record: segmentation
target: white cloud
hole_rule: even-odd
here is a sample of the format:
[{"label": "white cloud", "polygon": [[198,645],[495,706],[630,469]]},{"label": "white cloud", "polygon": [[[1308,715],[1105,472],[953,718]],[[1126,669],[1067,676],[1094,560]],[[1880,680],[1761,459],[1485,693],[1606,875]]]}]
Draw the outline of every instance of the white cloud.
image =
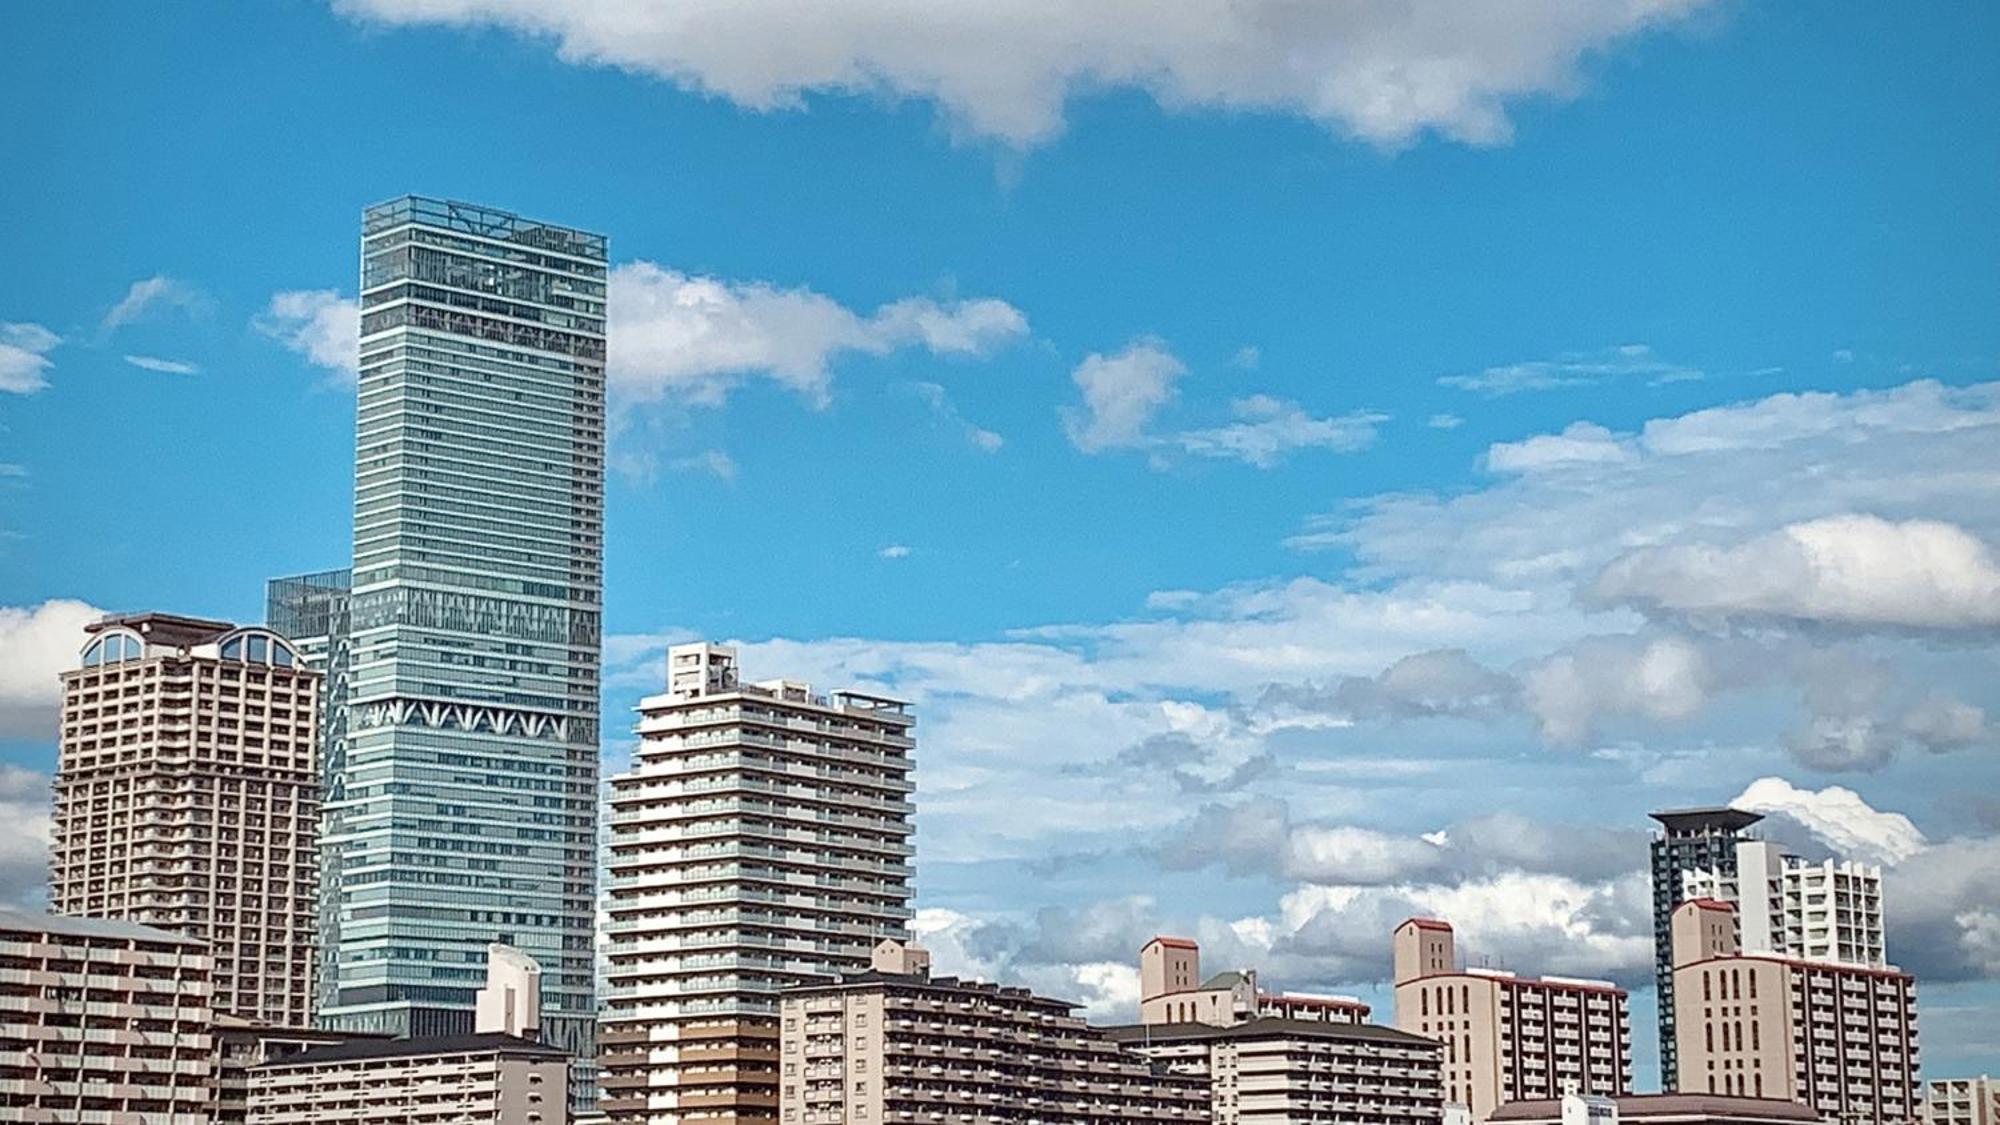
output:
[{"label": "white cloud", "polygon": [[1291,451],[1318,447],[1338,452],[1351,452],[1366,448],[1374,442],[1378,426],[1388,415],[1362,411],[1338,417],[1317,418],[1306,413],[1298,405],[1263,395],[1254,395],[1231,403],[1237,421],[1220,427],[1185,431],[1162,436],[1160,442],[1193,456],[1237,460],[1261,468],[1271,468]]},{"label": "white cloud", "polygon": [[1287,453],[1311,447],[1349,453],[1370,446],[1385,415],[1363,411],[1335,417],[1313,417],[1296,404],[1261,394],[1236,399],[1230,406],[1236,421],[1215,427],[1156,433],[1153,426],[1158,414],[1176,398],[1176,385],[1188,368],[1158,340],[1141,338],[1115,354],[1090,353],[1073,371],[1072,378],[1082,395],[1082,402],[1061,411],[1065,429],[1075,449],[1091,454],[1114,450],[1148,449],[1154,468],[1168,467],[1176,456],[1234,460],[1262,468],[1274,467]]},{"label": "white cloud", "polygon": [[1779,777],[1762,777],[1749,784],[1728,806],[1754,812],[1783,815],[1800,824],[1842,855],[1871,862],[1896,864],[1926,847],[1926,837],[1909,818],[1899,813],[1877,811],[1851,789],[1833,785],[1817,790],[1802,789]]},{"label": "white cloud", "polygon": [[1446,413],[1438,413],[1430,416],[1426,423],[1429,428],[1445,430],[1455,429],[1463,425],[1465,419],[1458,415]]},{"label": "white cloud", "polygon": [[1640,549],[1613,562],[1597,580],[1596,593],[1609,600],[1633,603],[1646,610],[1729,617],[1776,618],[1850,625],[1950,629],[1988,628],[2000,623],[2000,569],[1988,545],[1959,526],[1935,520],[1890,521],[1867,515],[1840,515],[1795,523],[1730,547],[1695,544]]},{"label": "white cloud", "polygon": [[1696,645],[1678,636],[1649,639],[1621,636],[1588,638],[1525,669],[1521,676],[1525,705],[1536,717],[1546,738],[1560,744],[1575,744],[1591,736],[1604,718],[1635,716],[1663,722],[1696,715],[1708,699],[1713,673],[1708,656]]},{"label": "white cloud", "polygon": [[1497,473],[1531,473],[1555,471],[1572,467],[1624,463],[1633,460],[1634,455],[1627,442],[1604,427],[1588,422],[1574,422],[1558,435],[1538,435],[1515,442],[1494,443],[1485,455],[1487,467]]},{"label": "white cloud", "polygon": [[762,282],[734,282],[690,275],[640,260],[618,266],[611,272],[608,317],[617,345],[611,352],[607,376],[612,392],[628,402],[651,402],[670,396],[698,404],[717,405],[746,377],[768,377],[821,405],[829,400],[832,359],[851,350],[879,356],[912,345],[945,356],[979,356],[1027,334],[1026,317],[1002,300],[986,299],[941,303],[925,298],[905,298],[862,316],[826,296],[807,289],[784,289]]},{"label": "white cloud", "polygon": [[101,323],[102,330],[108,332],[138,319],[155,308],[179,308],[185,310],[199,310],[207,301],[198,289],[184,282],[161,274],[133,282],[127,292],[106,314]]},{"label": "white cloud", "polygon": [[1597,0],[1527,5],[1496,0],[1409,0],[1309,5],[1276,0],[1005,0],[943,6],[929,0],[822,0],[818,3],[659,4],[630,0],[550,5],[521,0],[336,0],[337,9],[357,18],[398,25],[497,26],[552,41],[564,61],[633,70],[758,111],[798,107],[807,93],[870,94],[935,102],[959,129],[1021,146],[1047,141],[1061,130],[1066,102],[1074,95],[1116,88],[1137,88],[1168,109],[1221,109],[1294,115],[1382,146],[1403,146],[1427,131],[1470,144],[1501,144],[1512,135],[1506,106],[1521,97],[1573,97],[1584,59],[1641,33],[1675,24],[1706,4],[1701,0]]},{"label": "white cloud", "polygon": [[54,739],[60,696],[59,674],[74,665],[85,638],[84,626],[104,616],[104,612],[78,600],[51,600],[32,607],[0,606],[0,738]]},{"label": "white cloud", "polygon": [[358,302],[333,290],[297,290],[275,293],[264,313],[255,320],[256,328],[307,359],[311,363],[334,373],[338,382],[351,386],[358,375],[360,310]]},{"label": "white cloud", "polygon": [[141,369],[158,373],[187,375],[198,373],[200,369],[196,364],[149,356],[128,354],[124,356],[126,362]]},{"label": "white cloud", "polygon": [[893,544],[882,547],[877,553],[878,557],[887,560],[895,560],[909,557],[912,552],[909,546],[901,544]]},{"label": "white cloud", "polygon": [[926,403],[939,419],[961,431],[968,444],[981,452],[996,453],[1006,444],[1002,435],[974,424],[964,418],[942,385],[930,382],[911,383],[912,391]]},{"label": "white cloud", "polygon": [[48,852],[52,837],[51,777],[17,765],[0,763],[0,905],[37,909],[45,899]]},{"label": "white cloud", "polygon": [[1174,398],[1176,382],[1187,373],[1187,367],[1157,340],[1142,339],[1111,355],[1091,353],[1073,370],[1072,379],[1083,395],[1082,406],[1065,410],[1064,423],[1072,444],[1083,453],[1095,453],[1108,450],[1136,448],[1148,444],[1148,427],[1160,409]]},{"label": "white cloud", "polygon": [[1663,360],[1646,344],[1631,344],[1595,352],[1570,354],[1551,360],[1522,362],[1487,368],[1474,374],[1444,376],[1436,380],[1440,385],[1496,397],[1526,392],[1592,385],[1615,380],[1642,379],[1652,384],[1698,380],[1704,374],[1697,369]]},{"label": "white cloud", "polygon": [[0,322],[0,393],[31,394],[48,386],[44,372],[53,365],[46,355],[62,342],[61,337],[38,324]]}]

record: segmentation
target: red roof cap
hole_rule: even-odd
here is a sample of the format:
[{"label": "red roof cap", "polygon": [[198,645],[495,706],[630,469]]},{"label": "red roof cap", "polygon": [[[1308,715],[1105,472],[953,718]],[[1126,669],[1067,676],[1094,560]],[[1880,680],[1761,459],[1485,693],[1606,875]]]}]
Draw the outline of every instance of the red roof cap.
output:
[{"label": "red roof cap", "polygon": [[1406,920],[1402,926],[1415,926],[1422,929],[1451,930],[1450,924],[1440,919],[1430,918],[1413,917]]},{"label": "red roof cap", "polygon": [[1177,948],[1198,949],[1197,943],[1191,939],[1169,936],[1157,936],[1147,943],[1148,946],[1156,944]]}]

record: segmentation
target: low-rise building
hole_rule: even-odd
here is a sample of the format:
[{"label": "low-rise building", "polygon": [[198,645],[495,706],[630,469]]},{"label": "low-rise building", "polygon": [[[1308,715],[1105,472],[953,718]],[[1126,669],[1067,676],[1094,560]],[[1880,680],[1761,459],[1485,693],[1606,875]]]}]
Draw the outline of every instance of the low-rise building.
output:
[{"label": "low-rise building", "polygon": [[218,1012],[215,1019],[213,1041],[215,1049],[212,1071],[214,1094],[211,1117],[215,1125],[241,1125],[248,1121],[248,1092],[252,1068],[311,1048],[359,1039],[386,1039],[386,1036],[300,1027],[273,1026]]},{"label": "low-rise building", "polygon": [[1114,1041],[1166,1065],[1173,1072],[1209,1083],[1214,1125],[1440,1125],[1445,1103],[1441,1072],[1442,1047],[1437,1041],[1382,1026],[1334,1021],[1260,1017],[1232,1025],[1199,1023],[1141,1024],[1104,1029]]},{"label": "low-rise building", "polygon": [[212,959],[203,941],[134,923],[0,909],[0,1119],[12,1122],[143,1122],[147,1125],[209,1125],[211,1113],[212,1023]]},{"label": "low-rise building", "polygon": [[1976,1078],[1934,1079],[1926,1085],[1925,1104],[1925,1119],[1928,1125],[2000,1125],[2000,1084],[1984,1074]]},{"label": "low-rise building", "polygon": [[1733,906],[1717,900],[1693,899],[1673,912],[1678,1088],[1683,1093],[1716,1093],[1797,1101],[1844,1125],[1904,1125],[1917,1120],[1921,1109],[1913,977],[1892,968],[1810,961],[1741,949]]},{"label": "low-rise building", "polygon": [[1023,989],[930,975],[928,955],[916,947],[885,939],[874,950],[871,970],[786,990],[780,1004],[780,1120],[786,1125],[905,1125],[972,1122],[1034,1122],[1043,1125],[1206,1125],[1211,1114],[1207,1081],[1174,1073],[1081,1021],[1069,1002],[1039,997]]},{"label": "low-rise building", "polygon": [[535,1040],[541,1030],[539,966],[514,948],[496,943],[488,948],[488,984],[476,994],[477,1028],[472,1034],[398,1039],[362,1038],[311,1047],[268,1060],[250,1070],[249,1125],[316,1125],[325,1121],[365,1125],[567,1125],[570,1054]]},{"label": "low-rise building", "polygon": [[1571,1094],[1558,1099],[1542,1099],[1512,1102],[1497,1109],[1488,1120],[1494,1125],[1822,1125],[1820,1115],[1805,1105],[1785,1100],[1702,1093],[1665,1093],[1609,1098]]},{"label": "low-rise building", "polygon": [[1498,1107],[1511,1101],[1554,1098],[1573,1088],[1585,1094],[1617,1097],[1630,1091],[1632,1082],[1630,1025],[1627,994],[1610,982],[1551,976],[1531,978],[1504,971],[1459,967],[1452,927],[1439,919],[1412,918],[1399,925],[1392,938],[1396,1028],[1443,1043],[1445,1099],[1468,1106],[1473,1122],[1485,1122]]},{"label": "low-rise building", "polygon": [[1255,969],[1226,971],[1205,979],[1201,975],[1199,945],[1184,937],[1157,936],[1140,950],[1141,1003],[1140,1022],[1149,1024],[1196,1023],[1225,1026],[1262,1017],[1358,1024],[1366,1021],[1371,1008],[1355,997],[1295,992],[1261,992]]}]

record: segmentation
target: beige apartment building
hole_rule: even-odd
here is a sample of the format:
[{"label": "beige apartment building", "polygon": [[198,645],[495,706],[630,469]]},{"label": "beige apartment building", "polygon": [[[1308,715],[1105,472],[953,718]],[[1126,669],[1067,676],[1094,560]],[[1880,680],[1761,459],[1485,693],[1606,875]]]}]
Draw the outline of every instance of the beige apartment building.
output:
[{"label": "beige apartment building", "polygon": [[1026,990],[930,975],[928,955],[920,949],[887,939],[873,951],[869,970],[786,990],[781,1003],[781,1121],[786,1125],[945,1125],[1015,1122],[1038,1125],[1205,1125],[1211,1115],[1207,1081],[1172,1072],[1075,1017],[1072,1003],[1035,996]]},{"label": "beige apartment building", "polygon": [[361,1039],[379,1039],[385,1036],[307,1028],[266,1025],[219,1013],[214,1020],[214,1056],[210,1072],[214,1096],[210,1113],[214,1125],[244,1125],[248,1120],[248,1095],[251,1071],[258,1066],[311,1048]]},{"label": "beige apartment building", "polygon": [[1902,1125],[1918,1120],[1921,1111],[1914,979],[1893,968],[1807,961],[1741,948],[1734,907],[1714,899],[1694,899],[1677,906],[1672,918],[1675,971],[1678,1089],[1684,1093],[1711,1092],[1798,1101],[1842,1125]]},{"label": "beige apartment building", "polygon": [[733,648],[693,643],[669,650],[667,693],[643,700],[634,766],[612,780],[599,1055],[604,1097],[600,1107],[613,1122],[635,1125],[731,1125],[774,1122],[778,1111],[779,992],[786,987],[868,967],[876,942],[903,936],[910,911],[912,715],[901,701],[855,692],[821,695],[794,681],[740,682]]},{"label": "beige apartment building", "polygon": [[1373,1024],[1263,1016],[1230,1025],[1204,1023],[1149,1023],[1104,1029],[1112,1039],[1168,1067],[1171,1072],[1199,1079],[1209,1084],[1213,1125],[1437,1125],[1443,1119],[1442,1045],[1434,1040]]},{"label": "beige apartment building", "polygon": [[204,939],[214,955],[213,1004],[217,1011],[276,1025],[311,1023],[316,928],[319,674],[304,667],[290,643],[263,629],[158,613],[109,617],[88,627],[79,667],[64,674],[50,884],[51,909],[68,915],[124,919]]},{"label": "beige apartment building", "polygon": [[1802,1104],[1785,1100],[1704,1093],[1664,1093],[1607,1098],[1570,1094],[1558,1099],[1511,1102],[1497,1110],[1490,1118],[1492,1125],[1825,1125],[1819,1114]]},{"label": "beige apartment building", "polygon": [[567,1125],[570,1053],[537,1041],[542,1032],[540,965],[517,949],[496,942],[487,949],[486,985],[477,992],[474,1031],[469,1034],[395,1039],[379,1036],[350,1036],[341,1042],[272,1051],[266,1061],[249,1069],[248,1123],[255,1125]]},{"label": "beige apartment building", "polygon": [[1157,936],[1140,949],[1140,1023],[1198,1023],[1227,1026],[1262,1017],[1357,1024],[1365,1022],[1371,1010],[1368,1005],[1354,997],[1296,992],[1261,992],[1254,969],[1227,971],[1205,979],[1201,976],[1199,943],[1183,937]]},{"label": "beige apartment building", "polygon": [[120,920],[91,919],[0,909],[0,1120],[27,1123],[101,1122],[105,1125],[210,1125],[213,1010],[210,1006],[212,961],[204,944],[196,939]]},{"label": "beige apartment building", "polygon": [[1984,1074],[1976,1078],[1933,1079],[1926,1085],[1924,1118],[1928,1125],[2000,1125],[2000,1084]]},{"label": "beige apartment building", "polygon": [[1573,1089],[1584,1094],[1617,1097],[1632,1089],[1631,1041],[1627,994],[1609,982],[1561,977],[1526,978],[1507,971],[1459,967],[1453,930],[1447,922],[1415,917],[1402,923],[1392,935],[1396,1028],[1439,1040],[1445,1047],[1443,1065],[1446,1100],[1468,1106],[1473,1122],[1485,1122],[1499,1106],[1513,1101],[1556,1098]]}]

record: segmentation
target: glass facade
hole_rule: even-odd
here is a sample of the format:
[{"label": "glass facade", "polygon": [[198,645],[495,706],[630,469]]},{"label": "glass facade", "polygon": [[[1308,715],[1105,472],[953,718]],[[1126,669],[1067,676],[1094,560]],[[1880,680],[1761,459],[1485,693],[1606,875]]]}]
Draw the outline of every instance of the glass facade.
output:
[{"label": "glass facade", "polygon": [[1678,1074],[1671,924],[1672,910],[1685,899],[1683,874],[1689,871],[1717,871],[1733,877],[1736,871],[1735,844],[1749,837],[1744,832],[1762,819],[1760,814],[1725,808],[1664,811],[1650,814],[1661,826],[1651,843],[1650,852],[1656,955],[1656,977],[1661,1088],[1669,1093],[1677,1090]]},{"label": "glass facade", "polygon": [[364,212],[353,568],[334,608],[321,609],[296,578],[272,584],[274,624],[282,592],[298,603],[292,623],[328,661],[341,694],[338,745],[330,738],[323,846],[327,869],[321,1022],[331,1027],[408,1034],[468,1032],[489,942],[503,941],[525,950],[543,966],[544,1039],[577,1054],[580,1088],[590,1087],[594,1010],[593,959],[602,551],[606,239],[479,206],[409,197]]}]

